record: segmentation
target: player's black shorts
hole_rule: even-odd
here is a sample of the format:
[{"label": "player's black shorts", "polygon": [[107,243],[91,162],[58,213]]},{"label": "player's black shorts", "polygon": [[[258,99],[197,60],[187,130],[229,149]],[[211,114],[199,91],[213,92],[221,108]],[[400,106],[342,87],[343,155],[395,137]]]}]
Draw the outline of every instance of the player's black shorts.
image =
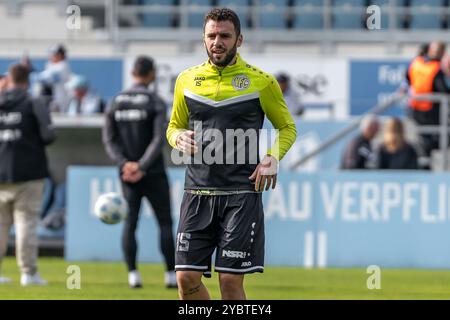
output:
[{"label": "player's black shorts", "polygon": [[211,262],[213,253],[216,248],[215,267],[216,272],[240,274],[258,272],[263,272],[264,266],[264,217],[261,193],[246,193],[227,195],[202,195],[185,192],[183,198],[181,206],[181,212],[177,235],[175,270],[187,270],[203,272],[206,277],[211,276]]}]

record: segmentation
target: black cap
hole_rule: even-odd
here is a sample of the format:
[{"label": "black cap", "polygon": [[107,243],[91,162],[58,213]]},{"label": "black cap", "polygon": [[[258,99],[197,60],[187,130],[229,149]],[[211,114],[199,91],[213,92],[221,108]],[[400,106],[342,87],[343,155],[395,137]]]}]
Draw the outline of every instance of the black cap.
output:
[{"label": "black cap", "polygon": [[62,54],[64,56],[66,55],[66,51],[65,47],[61,44],[56,44],[51,47],[50,47],[49,51],[51,55]]}]

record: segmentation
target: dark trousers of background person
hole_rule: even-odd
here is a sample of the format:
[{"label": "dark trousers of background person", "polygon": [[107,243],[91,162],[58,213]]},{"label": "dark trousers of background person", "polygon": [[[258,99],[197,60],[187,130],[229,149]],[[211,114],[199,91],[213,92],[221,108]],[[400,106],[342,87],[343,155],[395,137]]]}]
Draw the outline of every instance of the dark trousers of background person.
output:
[{"label": "dark trousers of background person", "polygon": [[136,264],[138,244],[136,238],[136,233],[141,205],[142,199],[147,198],[153,209],[159,225],[159,232],[160,248],[165,260],[167,271],[173,271],[175,262],[175,248],[172,225],[170,197],[170,191],[166,173],[159,173],[157,174],[146,174],[141,180],[134,184],[122,182],[122,192],[129,205],[129,214],[124,223],[124,227],[122,235],[122,246],[127,266],[129,271],[137,270]]},{"label": "dark trousers of background person", "polygon": [[[440,148],[440,135],[438,134],[421,133],[419,135],[420,139],[419,142],[419,146],[422,155],[431,160],[431,155],[432,151]],[[408,108],[408,114],[413,120],[418,127],[423,126],[439,126],[439,112],[436,113],[424,112]],[[431,162],[427,165],[421,169],[431,170]],[[439,111],[439,107],[433,107],[438,109]]]}]

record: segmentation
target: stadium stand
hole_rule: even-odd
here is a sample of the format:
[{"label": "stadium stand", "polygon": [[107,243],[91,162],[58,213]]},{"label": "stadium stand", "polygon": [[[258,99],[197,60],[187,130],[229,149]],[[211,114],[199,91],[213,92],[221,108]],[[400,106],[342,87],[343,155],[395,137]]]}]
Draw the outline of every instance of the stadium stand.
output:
[{"label": "stadium stand", "polygon": [[[172,0],[115,0],[108,3],[102,0],[82,0],[70,1],[38,0],[9,1],[3,0],[0,4],[0,18],[9,26],[0,30],[0,53],[20,54],[18,46],[6,41],[18,41],[32,51],[43,55],[50,44],[56,42],[72,42],[73,52],[78,55],[111,55],[117,52],[123,53],[148,51],[157,53],[168,52],[172,54],[181,49],[191,53],[201,49],[198,45],[198,29],[202,27],[202,14],[211,6],[229,6],[236,9],[242,20],[248,46],[252,52],[279,52],[292,53],[296,52],[354,54],[367,52],[385,54],[411,55],[417,46],[427,37],[438,38],[449,42],[450,35],[447,31],[449,10],[448,1],[382,0]],[[66,5],[76,4],[82,7],[81,30],[70,30],[59,27],[65,24],[67,18]],[[365,20],[369,14],[364,10],[370,3],[381,7],[381,31],[367,32]],[[260,30],[271,36],[261,36]],[[418,31],[410,34],[409,29]],[[50,17],[43,20],[41,16]]]},{"label": "stadium stand", "polygon": [[[381,29],[388,29],[390,23],[397,28],[402,29],[405,27],[406,19],[406,12],[407,0],[397,0],[397,7],[394,7],[395,11],[391,13],[391,0],[370,0],[369,5],[378,5],[381,9]],[[396,20],[391,22],[390,20]]]},{"label": "stadium stand", "polygon": [[286,29],[287,19],[288,0],[260,0],[259,23],[259,27],[264,29],[268,28],[277,29]]},{"label": "stadium stand", "polygon": [[204,14],[208,9],[212,7],[212,1],[210,0],[187,0],[186,3],[188,6],[189,13],[188,18],[188,24],[187,24],[189,28],[202,28],[203,26],[203,22]]},{"label": "stadium stand", "polygon": [[251,0],[217,0],[216,5],[218,7],[228,7],[232,9],[237,13],[240,18],[242,26],[243,27],[251,27],[252,25],[250,15],[250,10]]},{"label": "stadium stand", "polygon": [[444,17],[440,9],[440,8],[445,6],[446,1],[442,0],[410,0],[410,11],[411,9],[410,28],[413,29],[439,29],[443,27]]},{"label": "stadium stand", "polygon": [[333,7],[333,29],[360,29],[363,25],[363,21],[365,0],[335,0]]},{"label": "stadium stand", "polygon": [[167,0],[139,0],[139,4],[147,6],[143,9],[142,18],[142,25],[146,27],[167,28],[173,26],[173,16],[172,9],[173,1]]},{"label": "stadium stand", "polygon": [[324,0],[294,0],[294,7],[293,28],[301,30],[310,29],[324,29],[323,10]]}]

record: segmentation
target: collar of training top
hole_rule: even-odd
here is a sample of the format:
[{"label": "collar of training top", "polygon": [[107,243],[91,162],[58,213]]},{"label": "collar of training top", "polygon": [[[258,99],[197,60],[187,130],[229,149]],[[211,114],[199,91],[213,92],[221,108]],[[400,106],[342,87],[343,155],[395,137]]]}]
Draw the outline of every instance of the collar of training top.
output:
[{"label": "collar of training top", "polygon": [[237,53],[236,56],[236,60],[234,64],[225,66],[226,67],[220,68],[215,65],[211,63],[210,59],[208,59],[205,65],[206,66],[205,70],[211,72],[216,73],[220,70],[222,74],[231,73],[241,68],[247,64],[241,58],[239,53]]}]

